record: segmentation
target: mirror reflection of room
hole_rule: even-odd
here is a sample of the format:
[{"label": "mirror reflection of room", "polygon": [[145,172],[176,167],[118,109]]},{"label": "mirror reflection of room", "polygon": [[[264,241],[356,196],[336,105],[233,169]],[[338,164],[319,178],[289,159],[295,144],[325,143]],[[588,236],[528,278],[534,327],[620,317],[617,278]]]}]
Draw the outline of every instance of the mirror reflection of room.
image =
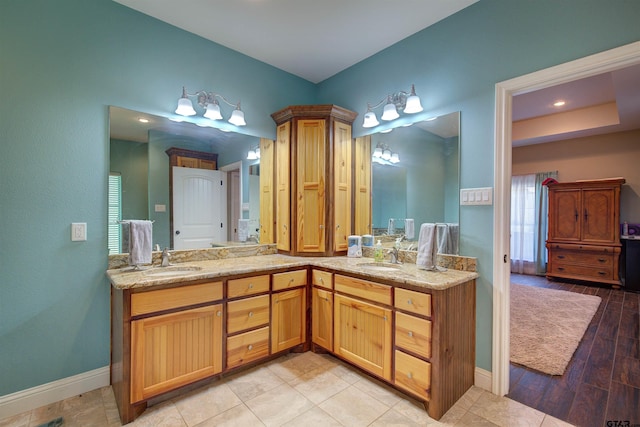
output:
[{"label": "mirror reflection of room", "polygon": [[[402,249],[416,250],[420,225],[424,223],[435,223],[438,231],[438,253],[458,254],[459,226],[459,113],[455,112],[429,120],[416,123],[411,126],[393,128],[391,132],[371,134],[372,170],[372,231],[376,239],[380,239],[385,246],[391,246],[399,242]],[[409,228],[405,227],[409,221]]]},{"label": "mirror reflection of room", "polygon": [[[231,132],[223,132],[213,128],[202,128],[190,123],[177,123],[161,117],[110,106],[109,254],[127,253],[127,229],[117,221],[131,219],[149,219],[153,221],[153,248],[189,249],[257,243],[259,223],[259,157],[247,158],[259,145],[259,138]],[[184,182],[189,182],[200,187],[216,180],[224,182],[222,191],[209,184],[210,189],[219,191],[209,202],[207,210],[193,209],[191,201],[177,216],[174,212],[177,186],[172,185],[175,178],[170,165],[170,157],[174,150],[182,160],[179,167],[190,172]],[[218,225],[205,231],[200,225],[204,213],[208,222]],[[198,227],[183,224],[182,221],[198,223]],[[197,200],[202,200],[202,196],[196,193]],[[148,120],[142,124],[139,119]],[[201,228],[194,231],[188,228]],[[192,234],[197,231],[201,236]]]}]

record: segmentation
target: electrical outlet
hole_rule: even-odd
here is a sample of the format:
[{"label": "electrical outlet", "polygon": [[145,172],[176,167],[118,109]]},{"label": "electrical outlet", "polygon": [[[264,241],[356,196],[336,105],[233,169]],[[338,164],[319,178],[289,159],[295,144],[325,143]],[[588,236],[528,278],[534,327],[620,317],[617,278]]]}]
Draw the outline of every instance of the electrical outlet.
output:
[{"label": "electrical outlet", "polygon": [[71,226],[71,240],[74,241],[86,241],[87,239],[87,224],[85,223],[72,223]]}]

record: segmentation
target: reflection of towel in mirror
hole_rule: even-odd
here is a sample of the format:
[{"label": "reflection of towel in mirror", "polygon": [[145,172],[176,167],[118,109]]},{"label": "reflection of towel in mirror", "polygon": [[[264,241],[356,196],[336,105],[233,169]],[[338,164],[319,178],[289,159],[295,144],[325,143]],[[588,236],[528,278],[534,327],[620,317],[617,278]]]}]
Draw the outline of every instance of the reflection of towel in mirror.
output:
[{"label": "reflection of towel in mirror", "polygon": [[459,255],[459,224],[455,223],[448,223],[449,241],[448,245],[449,249],[449,254],[455,255]]},{"label": "reflection of towel in mirror", "polygon": [[130,220],[129,223],[130,232],[129,241],[129,264],[132,265],[151,264],[152,260],[152,222],[147,220]]},{"label": "reflection of towel in mirror", "polygon": [[418,268],[427,269],[432,269],[435,267],[437,252],[436,229],[436,225],[432,223],[421,223],[418,241],[417,257],[416,262]]},{"label": "reflection of towel in mirror", "polygon": [[389,218],[388,223],[388,227],[387,234],[390,235],[394,235],[395,233],[395,221],[393,218]]},{"label": "reflection of towel in mirror", "polygon": [[414,219],[407,218],[406,220],[405,218],[405,238],[409,240],[411,240],[415,238],[414,224]]}]

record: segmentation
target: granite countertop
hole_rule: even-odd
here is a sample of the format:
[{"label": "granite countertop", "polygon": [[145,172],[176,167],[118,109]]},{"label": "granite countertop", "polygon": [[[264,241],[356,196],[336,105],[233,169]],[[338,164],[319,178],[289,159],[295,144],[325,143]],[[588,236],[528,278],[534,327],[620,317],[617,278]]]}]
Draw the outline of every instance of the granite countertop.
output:
[{"label": "granite countertop", "polygon": [[154,267],[141,270],[126,268],[106,270],[113,287],[117,289],[141,288],[185,282],[204,279],[214,279],[232,275],[252,273],[269,273],[276,270],[310,266],[328,268],[338,272],[351,273],[373,280],[392,280],[396,286],[430,289],[446,289],[479,277],[476,272],[463,271],[452,269],[436,272],[421,270],[415,264],[409,263],[402,264],[400,268],[389,271],[380,271],[361,265],[374,263],[372,258],[328,257],[302,257],[275,254],[267,255],[196,261],[174,264],[168,267]]}]

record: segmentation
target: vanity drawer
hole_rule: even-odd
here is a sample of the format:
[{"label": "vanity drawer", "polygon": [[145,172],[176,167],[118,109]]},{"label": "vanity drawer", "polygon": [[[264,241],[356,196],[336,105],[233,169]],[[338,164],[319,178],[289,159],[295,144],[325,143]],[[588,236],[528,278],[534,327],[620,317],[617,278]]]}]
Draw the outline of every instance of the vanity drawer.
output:
[{"label": "vanity drawer", "polygon": [[387,305],[391,305],[391,291],[393,287],[369,281],[336,274],[335,277],[335,290],[344,293]]},{"label": "vanity drawer", "polygon": [[229,280],[227,284],[227,297],[232,298],[257,294],[267,292],[269,291],[269,275],[258,276]]},{"label": "vanity drawer", "polygon": [[291,272],[279,273],[273,274],[273,291],[276,291],[291,288],[307,285],[307,269],[302,270],[292,271]]},{"label": "vanity drawer", "polygon": [[229,302],[227,304],[227,333],[232,333],[264,325],[269,323],[269,295],[261,295],[263,296],[251,297]]},{"label": "vanity drawer", "polygon": [[180,286],[173,288],[163,289],[131,294],[131,316],[135,316],[177,308],[217,301],[223,298],[223,282],[209,282],[199,284]]},{"label": "vanity drawer", "polygon": [[401,288],[395,288],[395,307],[399,309],[424,316],[431,317],[431,294],[417,292]]},{"label": "vanity drawer", "polygon": [[252,361],[265,357],[269,355],[269,326],[263,328],[241,334],[227,338],[227,368],[233,368]]},{"label": "vanity drawer", "polygon": [[395,336],[395,345],[422,357],[431,358],[432,334],[432,326],[431,321],[402,313],[396,311]]},{"label": "vanity drawer", "polygon": [[429,401],[431,396],[431,365],[430,363],[409,355],[397,350],[395,352],[395,384],[400,387],[423,399]]},{"label": "vanity drawer", "polygon": [[315,270],[315,268],[312,272],[312,284],[316,286],[328,289],[333,289],[332,277],[332,273],[320,270]]}]

